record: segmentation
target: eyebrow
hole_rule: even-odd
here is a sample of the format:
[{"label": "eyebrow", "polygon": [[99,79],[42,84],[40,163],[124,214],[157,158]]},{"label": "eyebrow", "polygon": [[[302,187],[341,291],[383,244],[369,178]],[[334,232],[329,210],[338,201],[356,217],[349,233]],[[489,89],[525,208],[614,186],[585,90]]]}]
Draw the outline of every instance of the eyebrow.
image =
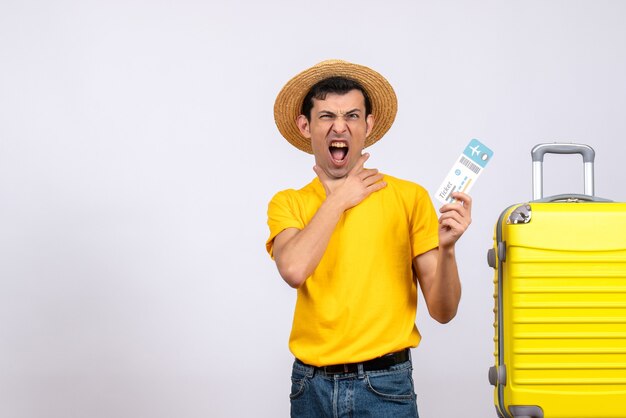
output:
[{"label": "eyebrow", "polygon": [[[362,110],[358,108],[354,108],[354,109],[341,113],[344,115],[346,115],[354,113],[360,113],[363,111]],[[328,110],[321,110],[316,114],[320,115],[324,114],[337,115],[335,112]]]}]

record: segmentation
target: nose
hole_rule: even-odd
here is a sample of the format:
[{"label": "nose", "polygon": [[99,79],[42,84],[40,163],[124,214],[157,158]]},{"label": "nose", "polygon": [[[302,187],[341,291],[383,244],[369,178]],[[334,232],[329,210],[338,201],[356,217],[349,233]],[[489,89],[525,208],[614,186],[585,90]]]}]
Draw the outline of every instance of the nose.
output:
[{"label": "nose", "polygon": [[332,129],[333,129],[333,132],[338,133],[342,133],[346,131],[347,129],[347,123],[345,119],[341,117],[337,117],[334,121]]}]

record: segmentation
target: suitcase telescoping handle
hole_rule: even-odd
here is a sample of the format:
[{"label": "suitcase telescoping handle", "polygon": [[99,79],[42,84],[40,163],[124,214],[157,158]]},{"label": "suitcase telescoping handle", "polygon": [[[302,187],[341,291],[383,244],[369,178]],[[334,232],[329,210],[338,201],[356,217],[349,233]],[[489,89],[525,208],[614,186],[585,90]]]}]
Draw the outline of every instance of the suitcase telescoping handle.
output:
[{"label": "suitcase telescoping handle", "polygon": [[543,159],[545,154],[579,154],[583,156],[584,170],[584,195],[594,196],[594,167],[595,151],[590,146],[582,144],[562,143],[545,143],[536,145],[531,152],[533,163],[533,200],[543,199]]}]

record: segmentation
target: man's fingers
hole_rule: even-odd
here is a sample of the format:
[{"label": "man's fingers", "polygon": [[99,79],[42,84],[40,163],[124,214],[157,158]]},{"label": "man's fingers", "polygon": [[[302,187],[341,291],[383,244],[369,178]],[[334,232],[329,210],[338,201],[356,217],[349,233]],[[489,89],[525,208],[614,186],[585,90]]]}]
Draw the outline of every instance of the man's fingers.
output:
[{"label": "man's fingers", "polygon": [[354,167],[350,170],[350,174],[354,174],[358,173],[362,170],[364,169],[364,165],[365,163],[369,158],[370,154],[368,153],[363,153],[359,158],[357,162]]},{"label": "man's fingers", "polygon": [[458,200],[458,202],[446,204],[440,208],[440,213],[453,212],[458,212],[460,215],[471,219],[472,200],[470,196],[464,193],[460,192],[456,192],[451,195],[454,199]]},{"label": "man's fingers", "polygon": [[382,173],[379,173],[377,169],[376,173],[374,173],[370,176],[367,176],[364,180],[363,178],[363,183],[367,186],[377,183],[383,179],[383,177]]},{"label": "man's fingers", "polygon": [[[386,187],[387,185],[387,183],[383,181],[378,181],[375,182],[369,186],[368,187],[369,192],[370,190],[370,194],[380,190]],[[382,176],[381,175],[381,180],[382,180]]]},{"label": "man's fingers", "polygon": [[451,194],[453,198],[461,202],[462,202],[463,206],[467,211],[471,213],[472,202],[472,198],[467,194],[462,192],[455,192]]},{"label": "man's fingers", "polygon": [[472,201],[470,196],[461,192],[456,192],[451,196],[459,202],[443,205],[440,210],[442,214],[439,220],[440,226],[440,245],[450,245],[456,243],[468,228],[471,223],[471,209]]},{"label": "man's fingers", "polygon": [[364,181],[370,178],[379,174],[379,171],[376,169],[363,169],[361,173],[359,173],[359,178],[363,181]]},{"label": "man's fingers", "polygon": [[442,214],[439,220],[440,224],[449,224],[450,221],[454,222],[458,224],[462,224],[463,222],[464,217],[458,212],[454,211],[449,211]]}]

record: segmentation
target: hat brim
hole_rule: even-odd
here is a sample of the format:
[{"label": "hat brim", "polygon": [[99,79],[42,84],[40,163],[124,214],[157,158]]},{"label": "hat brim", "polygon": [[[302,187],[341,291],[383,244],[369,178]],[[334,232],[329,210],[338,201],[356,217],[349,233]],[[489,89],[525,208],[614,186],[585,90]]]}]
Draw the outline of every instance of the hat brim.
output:
[{"label": "hat brim", "polygon": [[360,83],[367,93],[370,99],[374,121],[374,126],[365,142],[365,148],[380,140],[393,124],[397,111],[397,98],[395,92],[389,82],[379,73],[367,67],[340,60],[327,60],[299,73],[288,82],[279,93],[274,104],[274,115],[277,128],[285,139],[297,148],[309,154],[313,153],[309,139],[304,137],[297,126],[296,121],[300,114],[303,101],[313,85],[322,80],[330,77],[341,76],[352,79]]}]

